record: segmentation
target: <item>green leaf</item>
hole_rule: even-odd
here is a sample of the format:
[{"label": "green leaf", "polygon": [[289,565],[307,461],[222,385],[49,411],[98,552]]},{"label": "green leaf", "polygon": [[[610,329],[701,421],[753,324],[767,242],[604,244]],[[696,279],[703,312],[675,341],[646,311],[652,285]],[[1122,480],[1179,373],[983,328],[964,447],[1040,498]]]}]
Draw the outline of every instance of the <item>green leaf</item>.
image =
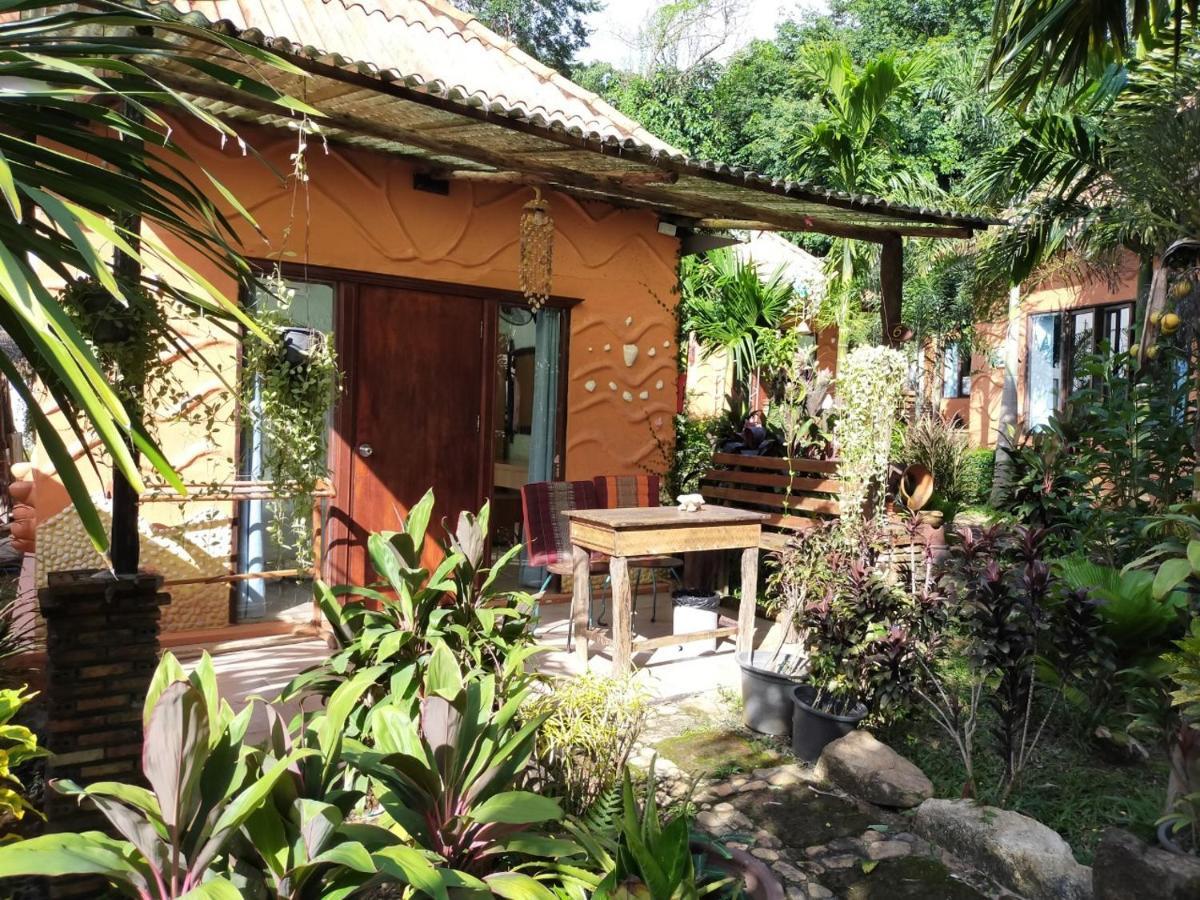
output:
[{"label": "green leaf", "polygon": [[555,900],[555,894],[537,880],[525,874],[514,872],[503,872],[485,876],[484,880],[488,888],[493,894],[506,900]]},{"label": "green leaf", "polygon": [[372,855],[379,870],[387,872],[402,879],[420,892],[437,900],[448,900],[447,889],[438,871],[430,860],[419,851],[409,847],[393,846],[378,851]]},{"label": "green leaf", "polygon": [[427,693],[443,697],[447,700],[453,700],[463,691],[463,681],[459,665],[453,653],[445,643],[438,642],[431,655],[425,679],[425,688]]},{"label": "green leaf", "polygon": [[1174,558],[1166,561],[1161,564],[1154,578],[1153,587],[1153,594],[1156,599],[1162,599],[1174,590],[1192,574],[1192,566],[1188,559],[1182,558]]},{"label": "green leaf", "polygon": [[234,884],[222,877],[213,877],[179,897],[179,900],[244,900],[243,895]]},{"label": "green leaf", "polygon": [[1192,574],[1196,575],[1200,575],[1200,540],[1192,539],[1187,546],[1187,557],[1192,570]]},{"label": "green leaf", "polygon": [[187,826],[199,801],[196,790],[210,747],[209,721],[203,695],[190,682],[174,682],[164,690],[154,706],[146,732],[143,754],[144,774],[158,800],[163,821],[170,830]]},{"label": "green leaf", "polygon": [[94,874],[122,880],[139,877],[137,870],[128,859],[133,847],[126,842],[114,840],[99,832],[49,834],[0,845],[0,878],[33,875],[51,877]]},{"label": "green leaf", "polygon": [[493,823],[522,825],[562,819],[563,811],[556,800],[526,791],[510,791],[495,794],[470,811],[470,818],[479,823]]}]

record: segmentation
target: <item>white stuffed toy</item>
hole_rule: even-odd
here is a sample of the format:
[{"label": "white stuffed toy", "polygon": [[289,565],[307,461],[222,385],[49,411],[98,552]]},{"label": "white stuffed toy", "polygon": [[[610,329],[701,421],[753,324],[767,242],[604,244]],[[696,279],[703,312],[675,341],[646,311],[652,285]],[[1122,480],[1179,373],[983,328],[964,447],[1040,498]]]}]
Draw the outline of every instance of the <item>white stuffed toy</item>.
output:
[{"label": "white stuffed toy", "polygon": [[678,505],[680,510],[686,512],[695,512],[701,509],[705,504],[705,498],[700,494],[696,493],[679,495],[677,498]]}]

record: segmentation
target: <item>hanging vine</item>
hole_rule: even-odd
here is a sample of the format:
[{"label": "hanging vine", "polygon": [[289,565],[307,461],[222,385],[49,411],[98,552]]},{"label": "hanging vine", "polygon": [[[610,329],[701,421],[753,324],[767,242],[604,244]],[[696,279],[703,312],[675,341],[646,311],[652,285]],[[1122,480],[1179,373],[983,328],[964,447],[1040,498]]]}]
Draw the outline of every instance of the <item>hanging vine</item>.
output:
[{"label": "hanging vine", "polygon": [[290,316],[296,293],[277,272],[264,282],[264,288],[274,302],[257,304],[252,316],[274,341],[245,341],[240,384],[240,407],[243,424],[261,434],[263,478],[272,482],[280,497],[269,502],[273,515],[269,518],[268,533],[277,546],[294,553],[300,566],[312,563],[312,512],[318,487],[329,475],[327,436],[328,418],[339,388],[337,361],[331,341],[318,330],[297,326]]},{"label": "hanging vine", "polygon": [[892,434],[903,395],[907,367],[903,352],[887,347],[859,347],[848,354],[838,374],[836,387],[840,413],[834,425],[834,437],[840,459],[839,476],[841,483],[841,523],[851,533],[861,527],[864,513],[871,513],[881,518],[886,514],[883,494],[886,487]]}]

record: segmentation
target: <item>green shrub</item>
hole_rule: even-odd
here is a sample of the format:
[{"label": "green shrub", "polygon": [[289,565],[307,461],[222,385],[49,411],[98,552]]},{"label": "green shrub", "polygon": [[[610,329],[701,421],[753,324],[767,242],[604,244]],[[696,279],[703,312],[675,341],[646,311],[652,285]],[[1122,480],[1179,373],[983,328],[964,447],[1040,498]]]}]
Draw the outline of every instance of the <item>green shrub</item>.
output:
[{"label": "green shrub", "polygon": [[0,826],[6,831],[28,811],[36,811],[24,795],[24,787],[12,770],[27,760],[48,755],[45,750],[38,747],[36,735],[27,728],[11,721],[25,704],[37,695],[26,693],[25,687],[17,689],[0,690]]},{"label": "green shrub", "polygon": [[901,460],[907,464],[923,465],[933,475],[936,492],[950,505],[962,500],[963,476],[967,452],[967,433],[947,422],[939,414],[933,413],[920,416],[907,424]]},{"label": "green shrub", "polygon": [[993,481],[995,461],[995,451],[987,448],[976,448],[968,451],[963,462],[959,485],[960,496],[964,503],[970,505],[986,505],[989,501]]},{"label": "green shrub", "polygon": [[533,761],[544,793],[560,798],[568,812],[582,816],[604,794],[615,786],[643,727],[647,704],[644,692],[630,679],[586,674],[556,681],[553,692],[537,696],[526,707],[525,716],[546,717],[538,733]]}]

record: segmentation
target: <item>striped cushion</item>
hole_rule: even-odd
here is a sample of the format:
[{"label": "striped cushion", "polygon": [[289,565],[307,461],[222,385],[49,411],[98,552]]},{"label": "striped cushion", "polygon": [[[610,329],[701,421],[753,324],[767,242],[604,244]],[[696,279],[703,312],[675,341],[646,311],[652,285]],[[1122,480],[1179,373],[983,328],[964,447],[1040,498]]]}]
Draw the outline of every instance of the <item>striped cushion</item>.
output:
[{"label": "striped cushion", "polygon": [[529,566],[546,566],[570,561],[569,524],[564,510],[597,508],[595,487],[592,481],[547,481],[526,484],[521,490],[525,525],[526,549]]},{"label": "striped cushion", "polygon": [[598,506],[604,508],[653,507],[660,505],[661,476],[654,474],[639,474],[635,475],[599,476],[594,479]]}]

